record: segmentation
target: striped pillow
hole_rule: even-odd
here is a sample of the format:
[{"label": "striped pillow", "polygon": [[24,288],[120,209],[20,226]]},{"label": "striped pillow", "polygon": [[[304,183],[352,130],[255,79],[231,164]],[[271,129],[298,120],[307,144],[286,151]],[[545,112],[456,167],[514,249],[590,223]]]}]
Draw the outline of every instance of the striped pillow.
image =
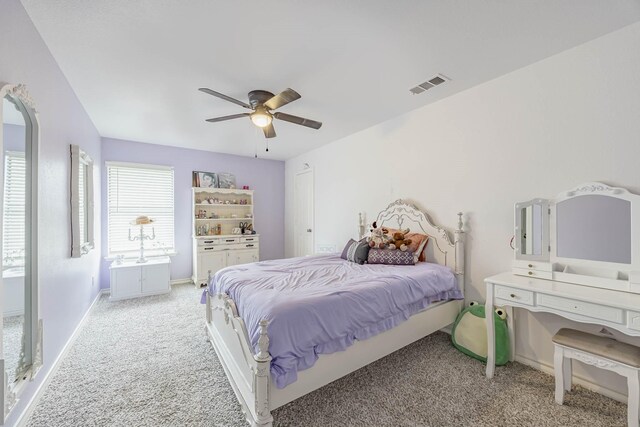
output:
[{"label": "striped pillow", "polygon": [[368,255],[370,247],[369,246],[365,239],[357,241],[350,239],[347,243],[341,255],[341,258],[351,262],[354,262],[360,264],[364,264],[367,260]]}]

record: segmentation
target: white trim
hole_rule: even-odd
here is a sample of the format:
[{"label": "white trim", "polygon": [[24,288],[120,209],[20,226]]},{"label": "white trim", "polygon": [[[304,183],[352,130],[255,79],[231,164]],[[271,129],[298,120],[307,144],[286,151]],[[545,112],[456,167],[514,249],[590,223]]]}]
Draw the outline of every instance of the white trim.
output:
[{"label": "white trim", "polygon": [[58,370],[62,361],[66,356],[77,338],[81,330],[84,326],[89,315],[102,295],[108,293],[110,289],[101,289],[98,293],[62,349],[58,356],[53,363],[50,369],[46,373],[41,383],[28,403],[22,413],[18,418],[16,422],[16,427],[22,427],[26,426],[39,401]]},{"label": "white trim", "polygon": [[141,168],[161,170],[174,170],[173,166],[164,165],[146,164],[127,162],[109,161],[105,161],[105,166],[110,167],[120,167]]},{"label": "white trim", "polygon": [[191,278],[186,278],[182,279],[175,279],[170,281],[170,285],[173,286],[173,285],[188,284],[193,284],[193,282]]},{"label": "white trim", "polygon": [[[593,382],[589,379],[574,373],[573,376],[573,382],[582,386],[589,390],[598,393],[615,400],[627,404],[627,396],[611,389],[602,386]],[[547,363],[529,358],[520,354],[516,354],[515,361],[550,375],[554,376],[554,366]]]}]

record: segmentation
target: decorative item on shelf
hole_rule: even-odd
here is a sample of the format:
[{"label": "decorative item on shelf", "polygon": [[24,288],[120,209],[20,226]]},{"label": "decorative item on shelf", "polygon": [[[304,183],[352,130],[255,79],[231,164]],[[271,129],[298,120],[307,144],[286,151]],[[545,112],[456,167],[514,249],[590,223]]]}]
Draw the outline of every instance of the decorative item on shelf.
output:
[{"label": "decorative item on shelf", "polygon": [[218,180],[219,188],[233,189],[237,187],[236,186],[235,175],[230,173],[218,173]]},{"label": "decorative item on shelf", "polygon": [[218,188],[218,177],[216,173],[210,172],[192,171],[192,186],[202,188]]},{"label": "decorative item on shelf", "polygon": [[245,234],[245,231],[249,224],[248,222],[240,222],[239,225],[240,229],[240,233],[238,234]]},{"label": "decorative item on shelf", "polygon": [[217,219],[219,218],[219,214],[213,213],[212,213],[210,217],[210,219]]},{"label": "decorative item on shelf", "polygon": [[248,224],[245,228],[244,234],[256,234],[256,232],[257,231],[253,230],[253,224]]},{"label": "decorative item on shelf", "polygon": [[224,203],[226,205],[230,204],[230,201],[229,200],[225,200]]},{"label": "decorative item on shelf", "polygon": [[237,235],[241,234],[241,228],[239,227],[234,227],[232,230],[232,234]]},{"label": "decorative item on shelf", "polygon": [[129,234],[128,238],[130,242],[131,241],[140,240],[140,255],[136,263],[144,263],[148,261],[144,256],[144,240],[152,240],[156,239],[154,226],[152,229],[152,235],[148,235],[144,233],[144,225],[148,225],[153,223],[153,220],[146,216],[138,216],[135,220],[131,222],[131,225],[138,226],[140,231],[138,236],[131,236],[131,228],[129,228]]},{"label": "decorative item on shelf", "polygon": [[248,185],[245,185],[241,188],[244,190],[248,190],[250,189]]},{"label": "decorative item on shelf", "polygon": [[234,213],[233,212],[230,216],[230,218],[234,219],[239,217],[238,216],[238,215]]},{"label": "decorative item on shelf", "polygon": [[216,226],[216,229],[215,234],[217,235],[221,235],[222,233],[222,227],[220,223],[219,222]]},{"label": "decorative item on shelf", "polygon": [[120,265],[123,264],[124,259],[124,255],[122,254],[116,256],[116,260],[115,261],[116,265]]},{"label": "decorative item on shelf", "polygon": [[245,218],[252,218],[252,214],[251,213],[247,213],[246,215],[245,213]]}]

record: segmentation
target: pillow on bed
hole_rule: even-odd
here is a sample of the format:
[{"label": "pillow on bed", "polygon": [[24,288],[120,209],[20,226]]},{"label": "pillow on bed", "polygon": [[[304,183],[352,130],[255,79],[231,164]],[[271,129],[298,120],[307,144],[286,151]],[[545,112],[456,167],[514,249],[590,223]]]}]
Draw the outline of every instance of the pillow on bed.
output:
[{"label": "pillow on bed", "polygon": [[415,265],[416,261],[414,257],[414,253],[408,250],[406,251],[402,251],[395,249],[380,249],[374,248],[369,251],[367,262],[370,264],[402,265]]},{"label": "pillow on bed", "polygon": [[350,239],[347,243],[341,254],[341,258],[351,262],[354,262],[360,264],[364,264],[367,260],[370,248],[368,244],[365,239],[357,241]]},{"label": "pillow on bed", "polygon": [[[425,249],[429,239],[429,235],[418,233],[410,232],[405,235],[405,239],[409,239],[412,241],[407,250],[419,254],[417,262],[418,261],[422,262],[426,261]],[[402,231],[397,229],[388,228],[390,236],[397,231]]]}]

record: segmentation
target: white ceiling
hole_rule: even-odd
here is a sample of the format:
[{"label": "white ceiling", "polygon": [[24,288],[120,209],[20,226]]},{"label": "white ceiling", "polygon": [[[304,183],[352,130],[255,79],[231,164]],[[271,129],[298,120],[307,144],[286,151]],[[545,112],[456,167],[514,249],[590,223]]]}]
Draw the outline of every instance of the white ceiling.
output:
[{"label": "white ceiling", "polygon": [[[22,0],[26,9],[102,136],[252,156],[257,148],[259,157],[279,159],[289,158],[506,73],[640,20],[639,0],[513,0],[462,1],[308,0],[253,1],[171,0]],[[290,86],[301,94],[303,98],[281,109],[285,112],[321,121],[325,124],[317,131],[276,120],[277,138],[271,140],[266,154],[263,133],[246,119],[211,124],[203,121],[207,118],[244,112],[240,107],[197,91],[202,85],[244,101],[249,90],[262,89],[276,93]],[[453,81],[413,97],[407,90],[438,73],[448,76]]]}]

